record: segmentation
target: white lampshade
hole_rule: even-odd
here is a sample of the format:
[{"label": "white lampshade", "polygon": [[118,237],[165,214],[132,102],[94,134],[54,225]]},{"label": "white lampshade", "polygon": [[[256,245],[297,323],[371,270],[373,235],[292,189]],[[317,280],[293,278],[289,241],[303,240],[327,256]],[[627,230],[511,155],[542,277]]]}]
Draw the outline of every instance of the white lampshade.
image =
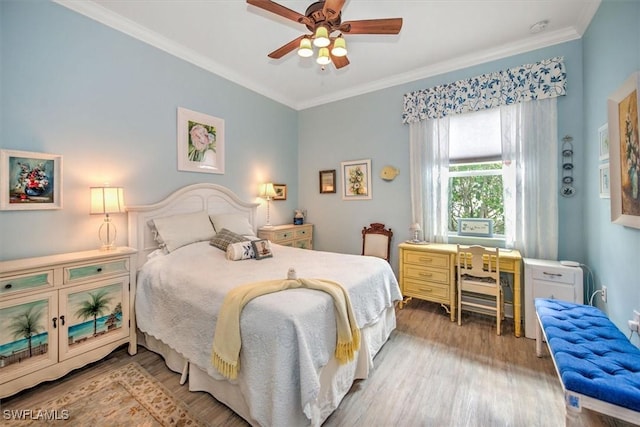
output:
[{"label": "white lampshade", "polygon": [[343,37],[339,37],[334,40],[333,45],[331,52],[332,55],[338,57],[343,57],[347,55],[346,45],[346,41]]},{"label": "white lampshade", "polygon": [[91,199],[90,214],[100,214],[119,213],[124,212],[124,192],[122,187],[90,187],[91,195]]},{"label": "white lampshade", "polygon": [[265,183],[260,185],[259,196],[260,197],[269,200],[275,196],[277,195],[273,183],[268,182],[270,183]]},{"label": "white lampshade", "polygon": [[421,227],[419,223],[413,223],[410,228],[411,231],[420,231],[421,229]]},{"label": "white lampshade", "polygon": [[312,44],[310,39],[305,37],[305,38],[301,39],[300,44],[298,51],[298,55],[302,57],[309,57],[313,55],[313,53]]},{"label": "white lampshade", "polygon": [[316,62],[321,65],[326,65],[330,63],[331,61],[329,54],[329,49],[325,47],[321,48],[320,48]]},{"label": "white lampshade", "polygon": [[313,43],[316,47],[320,47],[320,48],[329,46],[330,42],[329,36],[327,28],[323,26],[319,26],[316,30],[314,37],[314,41]]}]

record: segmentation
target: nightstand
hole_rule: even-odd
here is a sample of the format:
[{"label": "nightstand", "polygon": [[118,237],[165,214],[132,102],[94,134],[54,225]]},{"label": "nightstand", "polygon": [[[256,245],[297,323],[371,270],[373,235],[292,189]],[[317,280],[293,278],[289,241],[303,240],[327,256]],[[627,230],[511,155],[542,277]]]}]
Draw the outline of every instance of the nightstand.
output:
[{"label": "nightstand", "polygon": [[263,227],[258,230],[258,238],[267,239],[274,243],[286,246],[290,246],[305,249],[312,249],[313,239],[313,224],[293,225],[293,223],[269,227]]}]

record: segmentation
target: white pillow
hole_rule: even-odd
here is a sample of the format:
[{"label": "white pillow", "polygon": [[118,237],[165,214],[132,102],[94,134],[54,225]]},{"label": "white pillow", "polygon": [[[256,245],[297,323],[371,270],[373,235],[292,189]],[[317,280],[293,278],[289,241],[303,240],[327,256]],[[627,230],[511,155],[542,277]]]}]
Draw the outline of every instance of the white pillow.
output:
[{"label": "white pillow", "polygon": [[157,231],[158,236],[162,241],[166,250],[170,252],[180,247],[193,243],[212,239],[216,233],[205,211],[195,212],[196,213],[181,214],[160,218],[154,219],[153,224]]},{"label": "white pillow", "polygon": [[245,236],[255,236],[255,233],[246,216],[239,214],[219,214],[215,215],[211,215],[210,218],[216,231],[220,231],[224,228],[237,234]]},{"label": "white pillow", "polygon": [[255,258],[255,253],[251,243],[251,241],[240,242],[232,243],[227,246],[226,253],[226,258],[233,261]]}]

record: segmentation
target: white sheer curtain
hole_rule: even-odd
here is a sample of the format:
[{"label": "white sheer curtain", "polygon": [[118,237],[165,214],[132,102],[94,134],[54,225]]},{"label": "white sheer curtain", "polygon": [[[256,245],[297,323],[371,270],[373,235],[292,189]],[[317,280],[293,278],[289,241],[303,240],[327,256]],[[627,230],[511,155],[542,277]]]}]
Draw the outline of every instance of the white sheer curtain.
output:
[{"label": "white sheer curtain", "polygon": [[557,259],[558,243],[558,173],[557,108],[556,98],[546,99],[519,103],[501,107],[501,115],[504,187],[506,247],[518,249],[524,257],[544,259]]},{"label": "white sheer curtain", "polygon": [[423,231],[423,239],[432,242],[447,243],[448,199],[449,138],[449,118],[445,118],[425,120],[410,124],[410,161],[412,216],[412,223],[419,223]]}]

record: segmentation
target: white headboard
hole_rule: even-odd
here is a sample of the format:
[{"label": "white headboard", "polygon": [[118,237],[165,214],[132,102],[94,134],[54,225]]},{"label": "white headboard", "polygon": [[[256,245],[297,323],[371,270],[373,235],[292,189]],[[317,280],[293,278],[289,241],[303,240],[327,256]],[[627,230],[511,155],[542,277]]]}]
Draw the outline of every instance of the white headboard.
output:
[{"label": "white headboard", "polygon": [[128,206],[128,245],[138,250],[138,269],[147,261],[147,255],[158,248],[157,244],[150,229],[147,224],[149,220],[178,214],[196,212],[204,210],[211,214],[235,213],[245,215],[256,233],[256,211],[259,203],[244,202],[234,193],[229,189],[219,185],[207,183],[188,185],[176,191],[163,200],[151,205],[137,206]]}]

